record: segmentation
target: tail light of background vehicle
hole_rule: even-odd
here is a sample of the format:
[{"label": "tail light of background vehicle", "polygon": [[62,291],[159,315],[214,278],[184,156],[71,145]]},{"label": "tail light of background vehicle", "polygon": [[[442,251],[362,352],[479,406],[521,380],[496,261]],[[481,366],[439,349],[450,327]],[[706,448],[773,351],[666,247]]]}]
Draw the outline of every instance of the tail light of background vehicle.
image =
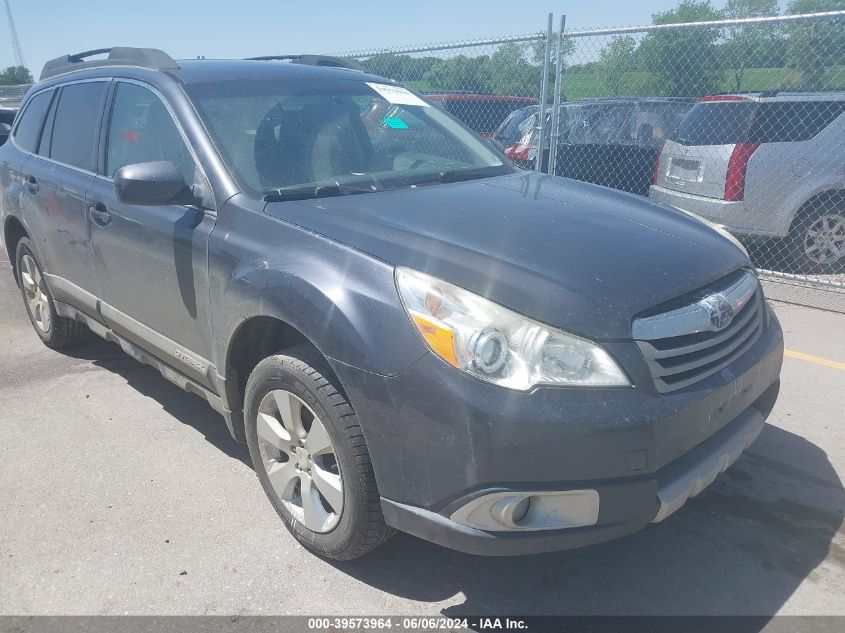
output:
[{"label": "tail light of background vehicle", "polygon": [[735,145],[728,163],[725,185],[724,198],[725,201],[742,201],[744,197],[744,189],[747,166],[749,160],[760,145],[756,143],[739,143]]},{"label": "tail light of background vehicle", "polygon": [[529,152],[532,148],[529,146],[521,144],[517,144],[505,149],[505,156],[512,160],[520,160],[525,161],[530,160]]},{"label": "tail light of background vehicle", "polygon": [[748,99],[741,95],[737,95],[725,94],[723,95],[716,95],[703,97],[698,100],[698,103],[714,102],[735,101],[747,101]]}]

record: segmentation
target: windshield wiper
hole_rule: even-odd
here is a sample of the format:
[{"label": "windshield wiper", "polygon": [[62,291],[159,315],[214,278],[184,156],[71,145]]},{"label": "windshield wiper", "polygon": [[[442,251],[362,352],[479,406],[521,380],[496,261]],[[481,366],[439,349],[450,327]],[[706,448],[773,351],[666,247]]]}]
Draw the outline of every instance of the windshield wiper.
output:
[{"label": "windshield wiper", "polygon": [[379,190],[373,185],[362,187],[357,187],[346,185],[335,184],[322,185],[270,190],[263,192],[263,200],[269,202],[276,202],[322,198],[361,194],[374,192]]},{"label": "windshield wiper", "polygon": [[418,179],[410,179],[405,183],[409,186],[415,186],[423,184],[436,183],[451,183],[479,179],[495,176],[501,174],[499,167],[487,167],[479,169],[465,169],[449,170],[428,174]]}]

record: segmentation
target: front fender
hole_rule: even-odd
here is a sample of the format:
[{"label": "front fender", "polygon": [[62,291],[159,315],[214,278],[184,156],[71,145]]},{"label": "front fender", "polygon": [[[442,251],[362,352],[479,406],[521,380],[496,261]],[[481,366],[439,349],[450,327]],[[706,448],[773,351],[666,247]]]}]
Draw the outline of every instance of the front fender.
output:
[{"label": "front fender", "polygon": [[222,210],[209,242],[211,303],[213,307],[214,361],[218,369],[224,366],[229,341],[244,322],[257,315],[274,317],[297,329],[327,358],[376,374],[390,376],[400,373],[425,354],[425,346],[408,319],[397,294],[392,265],[332,240],[247,208],[239,195]]}]

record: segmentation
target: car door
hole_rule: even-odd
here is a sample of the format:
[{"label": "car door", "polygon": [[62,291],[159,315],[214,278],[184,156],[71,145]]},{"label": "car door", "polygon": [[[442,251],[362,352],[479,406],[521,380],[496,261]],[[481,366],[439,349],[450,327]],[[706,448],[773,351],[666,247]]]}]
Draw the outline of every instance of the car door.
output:
[{"label": "car door", "polygon": [[24,181],[22,204],[24,217],[34,234],[39,237],[38,247],[52,291],[57,300],[70,302],[89,312],[94,308],[98,289],[91,262],[87,216],[85,202],[88,189],[93,181],[101,117],[109,80],[88,80],[65,84],[56,89],[36,151],[26,162],[21,170]]},{"label": "car door", "polygon": [[111,103],[103,128],[103,145],[99,173],[91,187],[87,201],[94,268],[100,284],[102,299],[101,314],[114,330],[205,386],[210,386],[210,328],[207,269],[207,243],[216,218],[213,210],[196,205],[126,205],[117,199],[113,182],[114,173],[123,166],[154,161],[171,161],[178,167],[189,185],[202,182],[207,191],[207,184],[194,155],[171,111],[161,96],[149,86],[126,80],[116,80],[110,99]]},{"label": "car door", "polygon": [[[0,212],[0,220],[5,221],[5,214],[22,215],[22,205],[29,201],[30,192],[24,190],[25,179],[22,168],[29,159],[30,155],[37,150],[45,120],[53,97],[53,90],[46,90],[35,94],[27,101],[17,122],[12,136],[13,140],[0,150]],[[14,261],[15,253],[8,253],[9,260]]]}]

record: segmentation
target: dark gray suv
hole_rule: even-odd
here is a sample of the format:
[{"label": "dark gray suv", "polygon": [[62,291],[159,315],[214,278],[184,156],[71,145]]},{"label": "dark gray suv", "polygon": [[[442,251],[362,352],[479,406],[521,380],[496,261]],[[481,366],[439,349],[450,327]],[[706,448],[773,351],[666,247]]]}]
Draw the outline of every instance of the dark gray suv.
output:
[{"label": "dark gray suv", "polygon": [[43,342],[54,349],[77,343],[90,329],[219,410],[235,439],[247,442],[259,481],[285,524],[305,547],[328,558],[349,559],[371,551],[397,528],[467,553],[516,554],[575,547],[624,535],[665,518],[724,471],[759,434],[778,394],[783,337],[746,255],[731,237],[678,210],[601,187],[514,169],[500,153],[436,106],[392,81],[342,67],[342,61],[310,57],[291,61],[175,61],[156,49],[114,48],[98,60],[83,54],[53,60],[25,99],[8,143],[0,148],[0,189],[3,235],[30,319]]}]

